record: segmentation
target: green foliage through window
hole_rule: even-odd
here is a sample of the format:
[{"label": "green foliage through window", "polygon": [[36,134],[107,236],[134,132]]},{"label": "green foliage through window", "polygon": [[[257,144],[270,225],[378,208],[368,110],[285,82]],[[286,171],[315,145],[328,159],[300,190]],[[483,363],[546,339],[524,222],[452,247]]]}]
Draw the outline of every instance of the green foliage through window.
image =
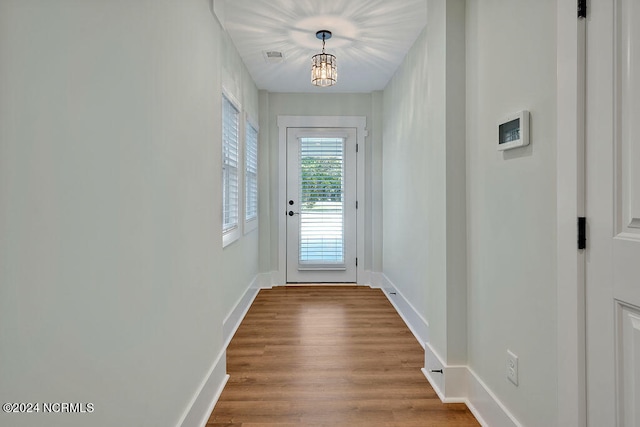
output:
[{"label": "green foliage through window", "polygon": [[303,188],[301,201],[304,207],[312,210],[316,203],[321,202],[341,202],[343,193],[342,184],[342,159],[335,157],[324,157],[304,156],[301,161],[301,181]]}]

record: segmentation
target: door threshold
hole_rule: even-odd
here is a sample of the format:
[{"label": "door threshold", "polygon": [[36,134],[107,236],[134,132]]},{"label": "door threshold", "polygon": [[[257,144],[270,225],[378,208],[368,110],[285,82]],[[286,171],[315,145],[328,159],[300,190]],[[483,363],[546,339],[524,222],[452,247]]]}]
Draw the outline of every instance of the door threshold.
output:
[{"label": "door threshold", "polygon": [[349,287],[358,286],[358,284],[356,283],[286,283],[285,286],[288,287],[315,287],[320,286],[345,287]]}]

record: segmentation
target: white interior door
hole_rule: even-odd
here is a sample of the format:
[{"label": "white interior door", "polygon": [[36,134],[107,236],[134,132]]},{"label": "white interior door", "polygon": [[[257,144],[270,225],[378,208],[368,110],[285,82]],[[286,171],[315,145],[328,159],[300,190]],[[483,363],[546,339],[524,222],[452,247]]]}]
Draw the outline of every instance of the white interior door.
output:
[{"label": "white interior door", "polygon": [[287,283],[353,283],[357,282],[356,235],[356,128],[328,129],[304,128],[287,128]]},{"label": "white interior door", "polygon": [[586,207],[588,230],[586,273],[587,392],[588,426],[595,426],[640,427],[640,27],[637,23],[640,18],[640,2],[636,0],[600,0],[590,2],[589,18],[587,22]]}]

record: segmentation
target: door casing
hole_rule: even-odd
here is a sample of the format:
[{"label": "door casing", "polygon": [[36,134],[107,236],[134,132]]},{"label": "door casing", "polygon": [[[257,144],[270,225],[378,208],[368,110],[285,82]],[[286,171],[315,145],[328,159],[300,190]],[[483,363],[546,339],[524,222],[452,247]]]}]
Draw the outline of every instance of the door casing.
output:
[{"label": "door casing", "polygon": [[585,302],[585,250],[577,250],[577,216],[584,216],[585,184],[584,174],[585,86],[585,45],[587,20],[577,18],[576,0],[559,0],[556,7],[557,21],[557,116],[556,125],[557,143],[557,257],[557,396],[558,426],[586,427]]},{"label": "door casing", "polygon": [[278,160],[278,201],[274,209],[274,213],[278,219],[278,269],[272,276],[272,280],[276,286],[286,285],[286,217],[288,210],[286,189],[287,143],[287,128],[356,128],[356,143],[358,147],[357,164],[356,190],[359,207],[357,211],[357,230],[356,251],[358,260],[357,271],[357,283],[361,285],[369,283],[370,279],[365,272],[365,208],[366,204],[365,193],[365,168],[366,148],[365,139],[368,135],[365,116],[287,116],[283,115],[276,118],[279,131]]},{"label": "door casing", "polygon": [[[288,216],[287,221],[287,283],[355,283],[357,278],[356,251],[357,247],[356,242],[357,238],[356,179],[357,171],[356,128],[288,128],[288,162],[287,166],[288,174],[287,178],[288,192],[287,197],[288,203],[287,208],[290,212],[299,211],[298,215]],[[306,137],[327,138],[339,138],[343,140],[343,187],[342,202],[343,210],[342,214],[343,222],[343,263],[338,264],[306,265],[301,265],[299,261],[301,236],[300,221],[304,210],[299,199],[300,185],[299,181],[301,140]]]}]

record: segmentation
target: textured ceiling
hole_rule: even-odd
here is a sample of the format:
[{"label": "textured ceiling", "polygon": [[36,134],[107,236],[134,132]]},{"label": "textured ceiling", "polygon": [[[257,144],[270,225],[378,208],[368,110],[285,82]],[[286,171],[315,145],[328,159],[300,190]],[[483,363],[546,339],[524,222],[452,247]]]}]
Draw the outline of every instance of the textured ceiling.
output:
[{"label": "textured ceiling", "polygon": [[[426,20],[426,0],[222,0],[222,21],[258,87],[273,92],[368,92],[384,88],[424,27]],[[311,57],[321,51],[322,43],[314,34],[319,30],[330,30],[334,36],[326,42],[326,52],[336,55],[338,67],[338,83],[329,88],[318,88],[310,84]],[[268,63],[263,54],[267,51],[278,51],[283,53],[284,61],[280,63]]]}]

